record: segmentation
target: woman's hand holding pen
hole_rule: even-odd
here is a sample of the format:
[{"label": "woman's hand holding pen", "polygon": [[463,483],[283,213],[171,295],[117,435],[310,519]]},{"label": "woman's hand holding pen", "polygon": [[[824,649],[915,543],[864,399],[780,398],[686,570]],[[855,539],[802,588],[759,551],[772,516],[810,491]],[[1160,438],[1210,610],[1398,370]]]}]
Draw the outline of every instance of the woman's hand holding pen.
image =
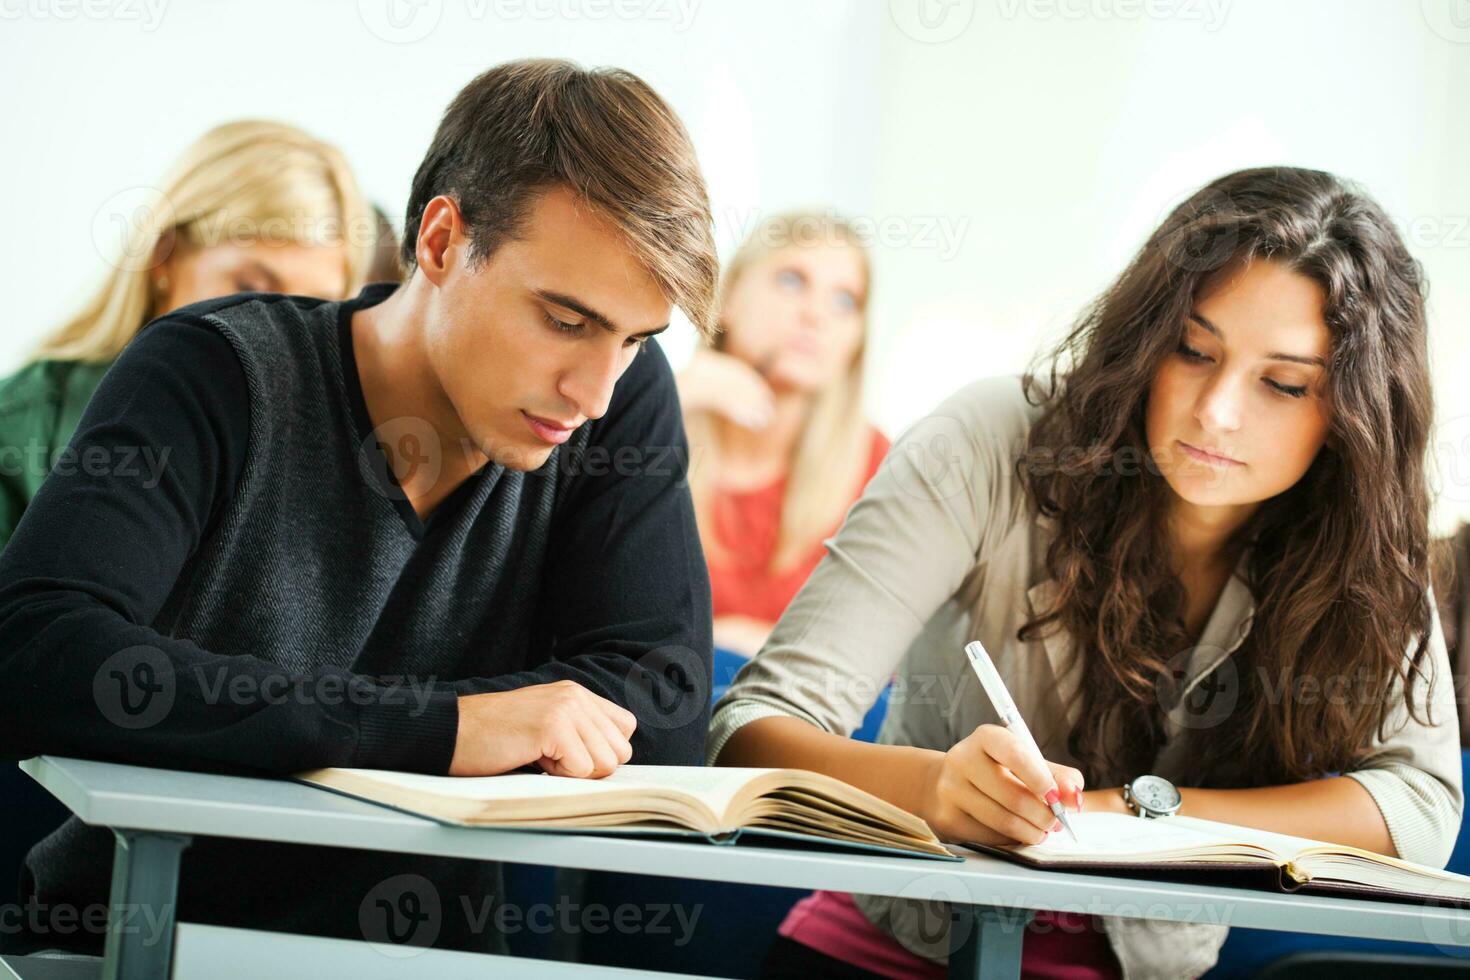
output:
[{"label": "woman's hand holding pen", "polygon": [[1003,725],[980,725],[970,735],[943,754],[935,757],[925,778],[924,805],[920,814],[941,839],[992,844],[1040,844],[1059,824],[1044,798],[1051,792],[1057,792],[1064,806],[1080,810],[1084,784],[1083,774],[1074,768],[1048,762],[1043,766],[1025,747],[1021,739]]}]

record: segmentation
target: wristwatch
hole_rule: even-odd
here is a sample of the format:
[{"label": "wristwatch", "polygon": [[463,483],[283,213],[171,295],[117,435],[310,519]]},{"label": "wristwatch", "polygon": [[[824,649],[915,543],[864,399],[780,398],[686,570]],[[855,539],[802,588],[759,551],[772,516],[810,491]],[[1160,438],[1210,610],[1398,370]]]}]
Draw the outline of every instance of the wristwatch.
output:
[{"label": "wristwatch", "polygon": [[1122,793],[1126,806],[1143,818],[1159,818],[1174,815],[1182,806],[1182,797],[1178,789],[1168,779],[1155,775],[1142,775],[1122,787]]}]

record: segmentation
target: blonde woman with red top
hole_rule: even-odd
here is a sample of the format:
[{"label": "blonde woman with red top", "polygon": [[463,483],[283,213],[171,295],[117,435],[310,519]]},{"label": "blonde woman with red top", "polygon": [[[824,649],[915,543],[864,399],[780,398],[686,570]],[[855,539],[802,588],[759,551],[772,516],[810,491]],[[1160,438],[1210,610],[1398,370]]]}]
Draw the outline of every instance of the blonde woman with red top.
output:
[{"label": "blonde woman with red top", "polygon": [[824,553],[823,540],[835,531],[883,458],[889,442],[863,415],[862,384],[871,272],[868,254],[850,223],[829,214],[794,211],[768,218],[750,235],[727,266],[721,292],[720,332],[712,345],[700,348],[677,380],[691,448],[691,487],[711,580],[716,646],[747,657],[753,656]]}]

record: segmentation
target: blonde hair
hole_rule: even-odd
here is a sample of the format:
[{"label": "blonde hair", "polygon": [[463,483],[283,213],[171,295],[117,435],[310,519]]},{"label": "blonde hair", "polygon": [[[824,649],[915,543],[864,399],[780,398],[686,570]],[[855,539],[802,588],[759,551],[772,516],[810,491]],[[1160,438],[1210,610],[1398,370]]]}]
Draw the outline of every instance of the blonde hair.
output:
[{"label": "blonde hair", "polygon": [[[766,218],[745,240],[725,268],[718,298],[723,309],[735,284],[752,266],[786,248],[838,244],[856,249],[862,261],[865,287],[860,298],[864,335],[846,372],[814,397],[795,448],[784,491],[777,542],[768,570],[781,572],[793,566],[841,520],[861,489],[871,449],[871,429],[863,410],[863,380],[866,345],[868,299],[872,281],[871,261],[853,228],[846,220],[828,213],[797,211]],[[724,552],[716,534],[712,508],[721,470],[721,422],[709,411],[695,411],[686,416],[686,428],[691,449],[690,488],[704,546],[709,556],[717,558]],[[726,335],[722,329],[709,346],[723,352]]]},{"label": "blonde hair", "polygon": [[151,270],[168,256],[158,254],[161,241],[172,234],[172,247],[207,247],[223,240],[268,240],[313,245],[342,243],[348,296],[361,287],[375,247],[376,231],[373,216],[342,153],[293,126],[270,121],[240,120],[212,128],[187,149],[168,174],[127,217],[119,254],[110,259],[111,270],[83,307],[37,347],[32,358],[101,362],[111,361],[158,311]]}]

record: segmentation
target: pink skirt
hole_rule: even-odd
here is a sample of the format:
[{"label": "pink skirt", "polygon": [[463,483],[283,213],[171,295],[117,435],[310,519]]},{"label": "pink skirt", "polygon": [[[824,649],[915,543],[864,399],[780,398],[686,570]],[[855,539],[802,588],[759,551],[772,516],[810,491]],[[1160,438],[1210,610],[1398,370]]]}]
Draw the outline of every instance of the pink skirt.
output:
[{"label": "pink skirt", "polygon": [[[848,893],[817,891],[797,903],[780,926],[779,934],[824,954],[894,980],[946,980],[946,967],[915,955],[870,922],[857,907]],[[1122,971],[1101,927],[1090,914],[1038,911],[1023,938],[1022,977],[1052,980],[1116,980]]]}]

